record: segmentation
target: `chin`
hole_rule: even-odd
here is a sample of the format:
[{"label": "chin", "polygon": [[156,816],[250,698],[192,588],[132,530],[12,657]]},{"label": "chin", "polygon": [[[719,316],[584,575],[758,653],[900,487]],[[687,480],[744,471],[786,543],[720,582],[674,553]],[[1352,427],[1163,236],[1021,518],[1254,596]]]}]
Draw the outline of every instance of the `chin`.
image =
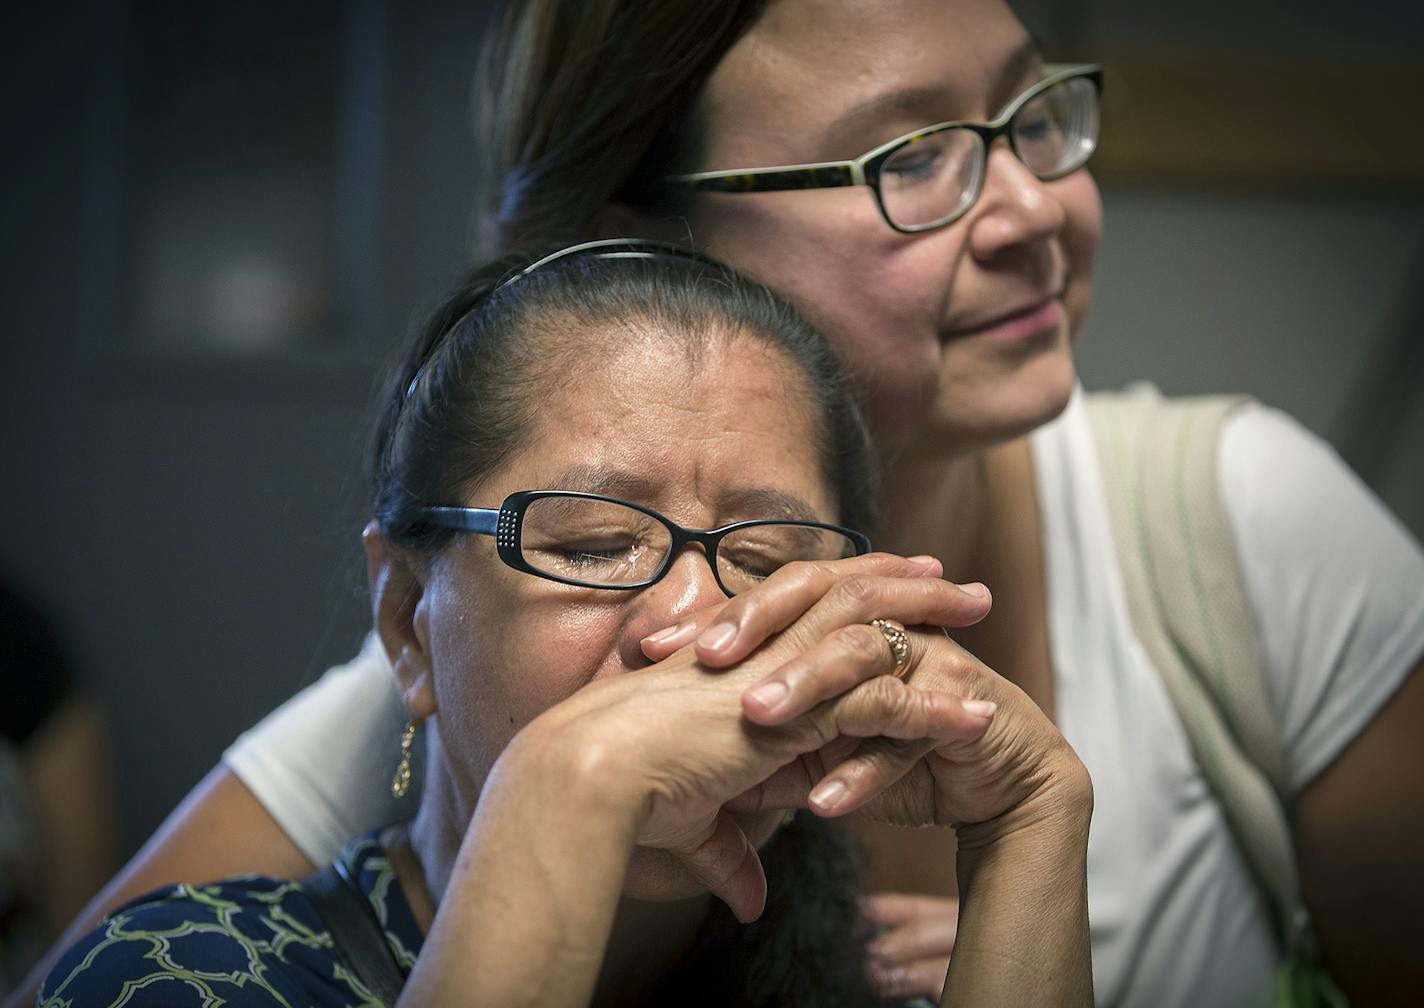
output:
[{"label": "chin", "polygon": [[1041,362],[1042,366],[1032,378],[1023,382],[1022,387],[1011,388],[1007,397],[1013,416],[1009,422],[1016,421],[1017,430],[1013,436],[1023,435],[1057,418],[1067,407],[1077,386],[1077,375],[1071,353],[1065,351]]},{"label": "chin", "polygon": [[933,427],[939,433],[938,442],[956,454],[989,448],[1026,435],[1056,418],[1066,409],[1078,383],[1071,352],[1065,339],[1055,348],[1022,362],[1005,373],[988,375],[972,383],[955,383],[941,393]]}]

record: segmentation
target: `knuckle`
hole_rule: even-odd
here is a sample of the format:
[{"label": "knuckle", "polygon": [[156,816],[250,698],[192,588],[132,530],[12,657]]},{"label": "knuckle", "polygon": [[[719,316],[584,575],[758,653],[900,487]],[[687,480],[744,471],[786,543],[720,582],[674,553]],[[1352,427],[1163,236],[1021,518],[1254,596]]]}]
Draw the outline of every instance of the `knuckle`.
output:
[{"label": "knuckle", "polygon": [[775,580],[792,590],[799,592],[815,589],[823,573],[814,561],[798,560],[786,564],[773,573],[769,580]]},{"label": "knuckle", "polygon": [[814,576],[816,569],[812,562],[804,560],[795,560],[778,569],[776,573],[780,575],[783,580],[788,580],[799,584],[804,583]]},{"label": "knuckle", "polygon": [[972,690],[975,696],[988,692],[996,692],[992,685],[999,680],[999,676],[980,660],[967,652],[961,652],[957,659],[953,671],[957,682],[963,685],[966,691]]},{"label": "knuckle", "polygon": [[927,719],[926,704],[923,699],[926,695],[916,690],[901,689],[895,699],[894,715],[895,723],[899,730],[908,734],[922,731]]},{"label": "knuckle", "polygon": [[917,640],[917,644],[923,645],[918,653],[920,657],[916,674],[923,680],[926,675],[932,676],[956,692],[979,694],[983,689],[982,684],[991,679],[998,679],[995,673],[955,641],[945,636],[938,636],[927,641]]},{"label": "knuckle", "polygon": [[864,563],[869,567],[875,570],[890,573],[902,570],[908,566],[904,558],[898,555],[882,551],[876,551],[864,556]]},{"label": "knuckle", "polygon": [[835,587],[834,591],[840,599],[851,604],[856,605],[872,601],[878,597],[878,579],[860,574],[855,574],[842,579]]},{"label": "knuckle", "polygon": [[867,624],[858,623],[841,628],[837,633],[838,642],[850,657],[866,663],[883,663],[890,658],[890,652],[884,635],[877,629]]},{"label": "knuckle", "polygon": [[892,676],[882,675],[869,680],[862,686],[864,702],[873,710],[880,712],[880,719],[890,727],[897,727],[903,724],[908,712],[907,700],[909,691],[902,682]]}]

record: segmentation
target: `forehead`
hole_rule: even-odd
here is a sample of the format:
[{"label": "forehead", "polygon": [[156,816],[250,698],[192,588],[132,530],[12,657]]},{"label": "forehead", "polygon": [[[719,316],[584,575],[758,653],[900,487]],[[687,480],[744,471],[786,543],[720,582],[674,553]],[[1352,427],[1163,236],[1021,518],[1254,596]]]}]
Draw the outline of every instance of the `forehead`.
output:
[{"label": "forehead", "polygon": [[709,79],[699,105],[708,156],[719,163],[727,156],[849,157],[862,152],[853,145],[877,142],[938,120],[990,118],[1030,77],[1036,59],[1030,37],[1006,5],[998,0],[773,0],[757,23],[729,51]]},{"label": "forehead", "polygon": [[515,458],[481,488],[480,496],[501,495],[520,489],[557,488],[604,492],[658,508],[686,506],[693,499],[715,510],[726,502],[753,500],[760,491],[789,494],[809,505],[821,519],[834,514],[833,501],[819,469],[818,424],[801,375],[780,352],[746,336],[713,336],[690,355],[683,343],[648,325],[624,325],[613,331],[588,334],[589,349],[546,377],[536,405],[534,422]]}]

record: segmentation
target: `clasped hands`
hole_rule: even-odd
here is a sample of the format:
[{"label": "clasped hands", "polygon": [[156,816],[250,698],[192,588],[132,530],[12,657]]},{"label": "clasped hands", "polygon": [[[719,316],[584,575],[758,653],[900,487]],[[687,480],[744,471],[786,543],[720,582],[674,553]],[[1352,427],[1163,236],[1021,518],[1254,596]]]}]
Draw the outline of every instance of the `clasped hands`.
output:
[{"label": "clasped hands", "polygon": [[[1092,792],[1086,772],[1058,731],[1027,695],[950,640],[941,629],[971,625],[986,616],[991,603],[987,590],[946,582],[937,561],[873,554],[840,561],[788,564],[756,589],[643,641],[649,668],[591,683],[529,724],[522,734],[554,739],[608,792],[612,809],[625,803],[638,847],[668,854],[695,883],[723,900],[741,920],[760,916],[766,883],[756,853],[786,809],[808,807],[825,816],[855,813],[903,826],[958,826],[959,845],[986,846],[1025,826],[1085,837]],[[868,623],[875,618],[892,619],[911,629],[911,658],[903,680],[890,675],[896,661],[882,633]]]}]

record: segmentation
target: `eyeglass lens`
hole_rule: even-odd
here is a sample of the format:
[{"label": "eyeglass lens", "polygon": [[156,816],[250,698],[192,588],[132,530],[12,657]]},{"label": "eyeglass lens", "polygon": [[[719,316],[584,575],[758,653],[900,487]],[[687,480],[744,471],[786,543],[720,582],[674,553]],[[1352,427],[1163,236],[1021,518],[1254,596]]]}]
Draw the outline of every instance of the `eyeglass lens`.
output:
[{"label": "eyeglass lens", "polygon": [[[977,196],[985,167],[985,150],[980,136],[968,128],[949,128],[910,140],[881,165],[880,194],[885,213],[897,227],[916,229],[943,223],[964,212]],[[1070,78],[1046,89],[1017,110],[1010,124],[1011,145],[1025,165],[1041,179],[1054,179],[1081,166],[1092,152],[1098,133],[1097,88],[1089,78]]]},{"label": "eyeglass lens", "polygon": [[[520,533],[522,559],[534,570],[595,587],[618,587],[646,582],[660,571],[673,542],[669,528],[648,514],[614,502],[588,498],[554,496],[535,500],[526,507]],[[798,560],[823,560],[855,555],[855,542],[832,530],[780,523],[745,527],[726,534],[717,546],[717,574],[723,587],[734,594],[749,589],[784,564]]]}]

